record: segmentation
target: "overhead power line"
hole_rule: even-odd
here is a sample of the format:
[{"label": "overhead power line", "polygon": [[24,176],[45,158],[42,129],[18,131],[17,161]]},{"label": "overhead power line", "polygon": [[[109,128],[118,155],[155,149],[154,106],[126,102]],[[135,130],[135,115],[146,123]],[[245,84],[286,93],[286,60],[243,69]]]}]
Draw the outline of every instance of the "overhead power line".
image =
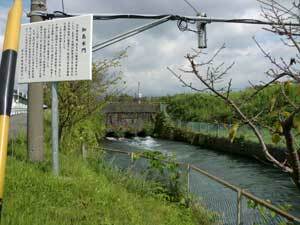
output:
[{"label": "overhead power line", "polygon": [[[169,14],[158,15],[140,14],[94,14],[93,17],[94,20],[102,20],[125,19],[162,19],[168,16],[171,18],[168,20],[179,21],[177,20],[195,21],[193,22],[199,21],[205,23],[240,23],[247,24],[266,25],[283,26],[281,25],[291,26],[295,26],[300,27],[299,23],[292,22],[278,23],[260,20],[254,19],[233,19],[215,18],[199,16],[188,16]],[[53,13],[47,13],[35,11],[29,14],[29,16],[41,16],[47,18],[61,18],[78,16],[83,14],[68,14],[63,12],[57,11]]]},{"label": "overhead power line", "polygon": [[168,21],[169,21],[170,17],[171,16],[167,16],[163,18],[158,20],[158,21],[153,22],[139,27],[127,32],[116,36],[108,40],[101,43],[97,44],[93,46],[93,52],[95,52],[106,47],[123,40],[133,36],[147,30],[159,25]]},{"label": "overhead power line", "polygon": [[[190,31],[194,32],[198,34],[198,48],[207,48],[207,42],[206,25],[210,23],[231,23],[244,24],[259,25],[280,26],[300,27],[300,24],[292,22],[286,23],[278,23],[253,19],[233,19],[211,18],[205,16],[207,15],[198,13],[197,16],[185,16],[169,14],[158,15],[140,14],[94,14],[93,17],[94,20],[103,20],[128,19],[144,19],[157,20],[147,24],[136,28],[125,33],[116,36],[106,41],[96,44],[93,48],[93,52],[95,52],[106,47],[121,41],[157,26],[168,21],[177,21],[177,25],[180,31]],[[48,13],[37,11],[33,11],[27,16],[40,16],[45,18],[43,19],[49,19],[70,17],[79,16],[78,14],[69,14],[60,11],[56,11],[52,13]],[[196,24],[197,30],[190,29],[188,25]]]},{"label": "overhead power line", "polygon": [[195,9],[197,8],[193,6],[188,0],[184,0],[186,4],[187,4],[194,10],[196,14],[200,14],[199,10]]}]

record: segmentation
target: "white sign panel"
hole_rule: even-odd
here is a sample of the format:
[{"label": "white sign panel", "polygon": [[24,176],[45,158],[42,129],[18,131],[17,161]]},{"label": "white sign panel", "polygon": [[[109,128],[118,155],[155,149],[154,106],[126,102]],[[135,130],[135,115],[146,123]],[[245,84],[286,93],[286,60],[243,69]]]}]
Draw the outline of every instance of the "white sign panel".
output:
[{"label": "white sign panel", "polygon": [[58,19],[50,21],[46,21],[22,25],[20,47],[17,65],[17,74],[19,83],[50,82],[84,80],[92,80],[92,45],[93,15],[86,15],[69,18]]}]

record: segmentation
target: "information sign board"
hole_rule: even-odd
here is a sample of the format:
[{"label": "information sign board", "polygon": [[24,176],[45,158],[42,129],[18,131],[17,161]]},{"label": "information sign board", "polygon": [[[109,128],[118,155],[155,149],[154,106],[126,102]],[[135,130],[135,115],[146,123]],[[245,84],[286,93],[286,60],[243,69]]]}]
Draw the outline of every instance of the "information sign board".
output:
[{"label": "information sign board", "polygon": [[92,44],[93,22],[93,15],[85,15],[83,16],[79,16],[27,24],[22,25],[20,46],[17,64],[17,69],[16,73],[18,78],[18,83],[51,82],[65,81],[86,80],[92,80]]}]

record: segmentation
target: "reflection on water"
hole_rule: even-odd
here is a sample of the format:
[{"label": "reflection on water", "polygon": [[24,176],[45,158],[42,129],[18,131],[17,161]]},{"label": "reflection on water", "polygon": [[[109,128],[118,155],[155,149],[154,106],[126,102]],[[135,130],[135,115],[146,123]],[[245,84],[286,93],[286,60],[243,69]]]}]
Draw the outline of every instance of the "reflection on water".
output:
[{"label": "reflection on water", "polygon": [[210,150],[203,149],[199,147],[179,142],[169,141],[150,138],[152,137],[140,138],[137,137],[133,139],[113,140],[107,141],[103,144],[108,148],[131,151],[137,151],[148,150],[159,151],[168,154],[175,154],[178,161],[191,163],[215,175],[224,179],[229,182],[249,191],[257,196],[270,201],[275,204],[283,204],[287,203],[293,205],[293,214],[300,217],[300,193],[292,182],[288,175],[272,167],[261,164],[253,160],[230,155],[227,155]]}]

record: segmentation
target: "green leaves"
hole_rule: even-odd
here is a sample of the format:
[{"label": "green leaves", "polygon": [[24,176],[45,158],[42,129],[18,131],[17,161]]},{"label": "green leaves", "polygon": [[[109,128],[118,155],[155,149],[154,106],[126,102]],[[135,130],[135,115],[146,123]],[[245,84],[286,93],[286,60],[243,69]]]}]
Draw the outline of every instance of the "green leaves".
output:
[{"label": "green leaves", "polygon": [[275,131],[272,135],[272,143],[277,144],[281,141],[281,135],[283,131],[282,125],[278,122],[275,122],[275,125],[274,123],[273,127]]},{"label": "green leaves", "polygon": [[181,172],[180,167],[176,161],[175,156],[169,156],[162,153],[158,151],[147,151],[145,152],[141,152],[140,155],[148,159],[149,165],[146,171],[148,178],[149,179],[159,183],[164,187],[164,192],[168,197],[168,201],[183,203],[187,203],[185,190],[183,185],[182,187]]},{"label": "green leaves", "polygon": [[248,200],[247,203],[248,208],[256,209],[255,208],[257,207],[257,203],[256,202],[252,200]]},{"label": "green leaves", "polygon": [[296,132],[300,133],[300,113],[299,113],[295,115],[293,121],[293,127],[298,131]]},{"label": "green leaves", "polygon": [[288,81],[284,83],[284,90],[287,96],[288,95],[289,96],[292,90],[292,86],[291,81]]},{"label": "green leaves", "polygon": [[276,133],[272,135],[272,141],[274,144],[278,144],[281,140],[281,136],[278,134]]},{"label": "green leaves", "polygon": [[233,142],[236,137],[239,126],[239,123],[234,123],[236,124],[232,124],[234,125],[230,128],[229,133],[229,138],[232,144]]},{"label": "green leaves", "polygon": [[276,132],[280,133],[284,132],[283,131],[282,125],[278,122],[276,122],[274,126],[276,131]]},{"label": "green leaves", "polygon": [[276,95],[275,98],[274,96],[271,100],[270,112],[273,112],[277,99]]}]

